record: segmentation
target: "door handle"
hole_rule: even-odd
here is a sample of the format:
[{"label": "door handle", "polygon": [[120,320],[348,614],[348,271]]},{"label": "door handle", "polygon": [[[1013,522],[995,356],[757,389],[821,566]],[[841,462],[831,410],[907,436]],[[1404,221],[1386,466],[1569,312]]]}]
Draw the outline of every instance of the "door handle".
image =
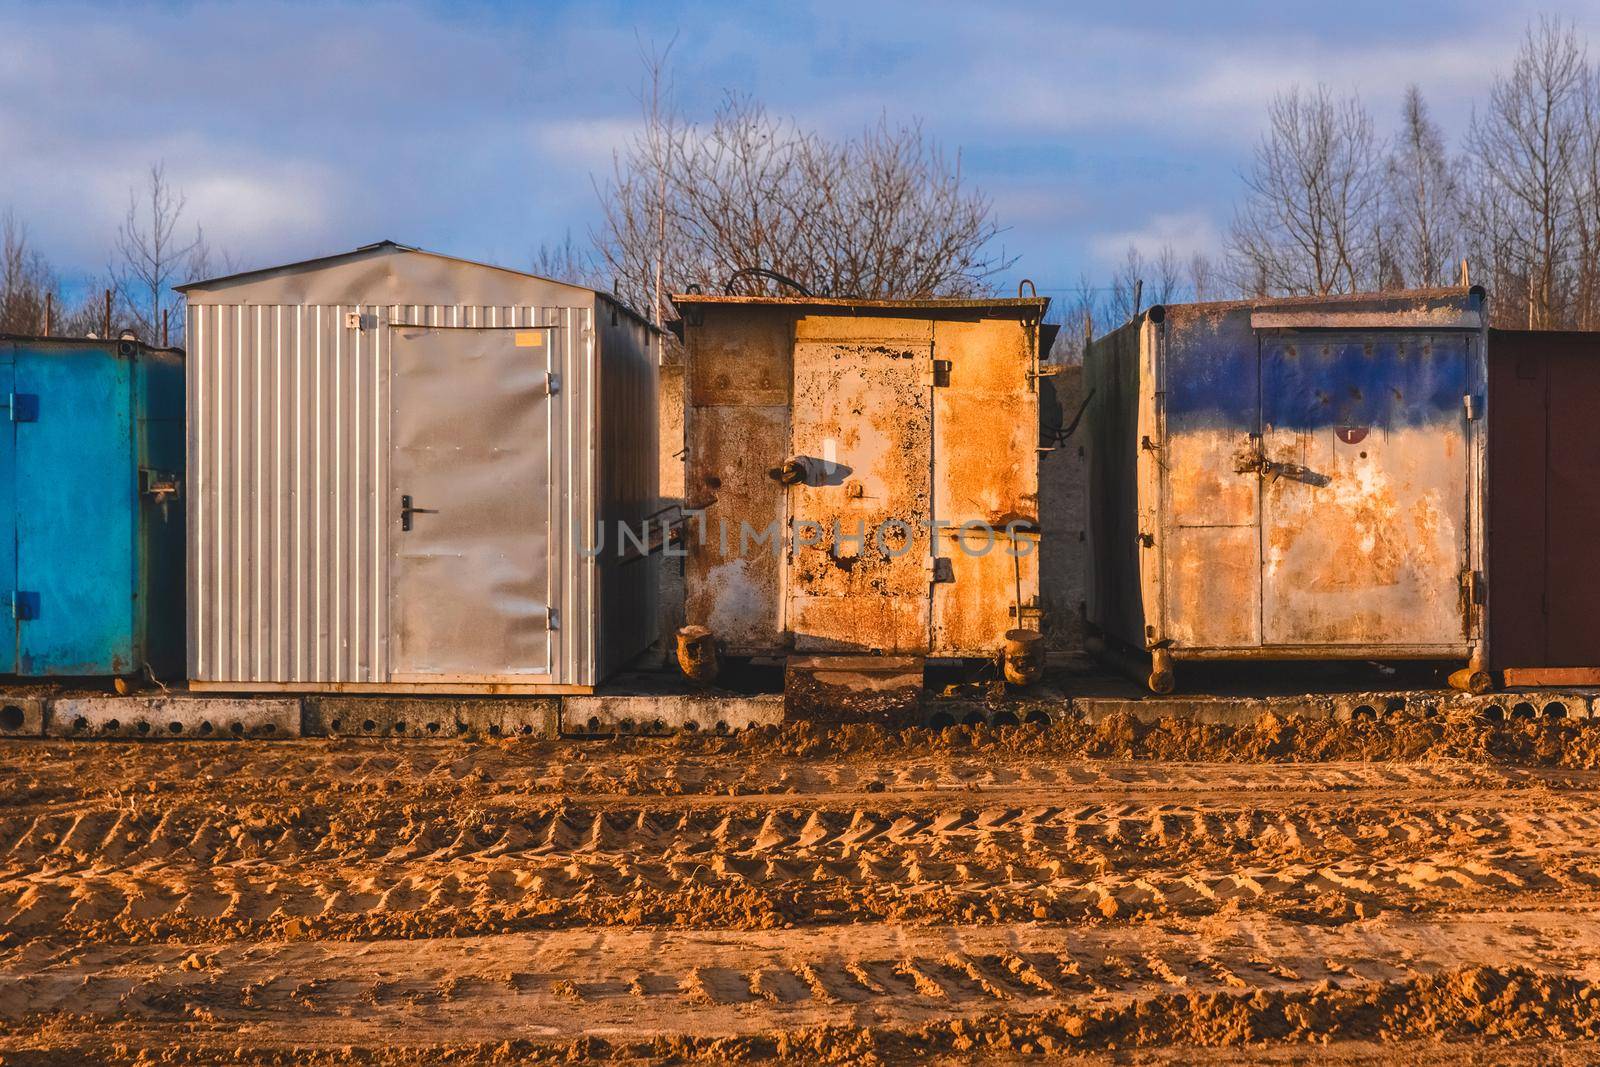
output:
[{"label": "door handle", "polygon": [[412,528],[412,516],[419,513],[426,514],[437,514],[437,509],[422,508],[413,506],[412,502],[413,498],[411,495],[402,495],[400,514],[402,532],[409,532]]}]

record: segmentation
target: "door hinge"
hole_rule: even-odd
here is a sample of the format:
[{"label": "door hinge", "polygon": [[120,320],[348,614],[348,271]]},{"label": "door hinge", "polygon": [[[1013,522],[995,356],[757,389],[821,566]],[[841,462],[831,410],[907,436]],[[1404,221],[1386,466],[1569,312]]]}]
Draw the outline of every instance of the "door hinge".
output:
[{"label": "door hinge", "polygon": [[554,632],[560,630],[560,617],[559,610],[553,607],[546,606],[547,624],[547,630]]},{"label": "door hinge", "polygon": [[1485,603],[1486,597],[1485,583],[1481,572],[1475,569],[1469,569],[1463,572],[1461,580],[1468,604],[1481,605]]},{"label": "door hinge", "polygon": [[952,367],[952,361],[945,359],[933,359],[932,364],[932,385],[937,388],[949,387]]},{"label": "door hinge", "polygon": [[12,593],[12,610],[13,618],[17,620],[31,620],[39,618],[40,596],[39,592],[17,590]]},{"label": "door hinge", "polygon": [[1463,396],[1465,414],[1468,421],[1476,421],[1479,417],[1479,408],[1477,397],[1473,394],[1468,393]]},{"label": "door hinge", "polygon": [[952,583],[956,581],[953,569],[953,560],[948,557],[933,557],[932,562],[932,583]]},{"label": "door hinge", "polygon": [[39,399],[37,394],[11,392],[8,401],[9,414],[11,421],[20,423],[37,421],[39,409]]},{"label": "door hinge", "polygon": [[547,395],[552,396],[559,394],[561,387],[561,380],[559,374],[551,373],[546,376]]}]

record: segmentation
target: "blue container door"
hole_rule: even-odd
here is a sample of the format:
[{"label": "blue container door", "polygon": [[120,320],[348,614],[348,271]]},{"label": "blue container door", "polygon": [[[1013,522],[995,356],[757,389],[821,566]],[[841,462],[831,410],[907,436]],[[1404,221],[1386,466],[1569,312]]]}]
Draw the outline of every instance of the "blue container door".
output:
[{"label": "blue container door", "polygon": [[[13,608],[16,603],[17,577],[15,484],[15,441],[14,424],[8,414],[0,423],[0,625],[5,631],[0,641],[0,674],[16,674],[18,656],[17,623]],[[9,402],[13,389],[15,345],[0,343],[0,396]]]},{"label": "blue container door", "polygon": [[1460,645],[1468,632],[1461,583],[1466,564],[1469,470],[1466,406],[1470,339],[1464,334],[1330,331],[1272,334],[1261,340],[1261,489],[1262,643],[1280,646],[1401,646],[1416,650],[1435,648],[1443,655]]},{"label": "blue container door", "polygon": [[11,432],[14,436],[14,492],[16,603],[16,673],[26,675],[106,675],[137,671],[135,610],[137,602],[136,544],[138,505],[131,418],[133,354],[114,342],[31,349],[19,343],[13,365]]}]

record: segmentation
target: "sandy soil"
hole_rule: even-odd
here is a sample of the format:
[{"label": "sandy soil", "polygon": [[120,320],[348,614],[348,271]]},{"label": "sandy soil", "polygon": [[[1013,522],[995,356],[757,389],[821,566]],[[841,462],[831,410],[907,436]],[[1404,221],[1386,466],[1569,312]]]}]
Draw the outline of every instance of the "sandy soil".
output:
[{"label": "sandy soil", "polygon": [[1249,729],[1127,722],[989,731],[762,730],[749,735],[587,743],[375,742],[8,743],[0,827],[0,1062],[510,1063],[582,1060],[1007,1063],[1038,1058],[1115,1063],[1589,1063],[1600,1051],[1600,723],[1409,720],[1337,724],[1268,719]]}]

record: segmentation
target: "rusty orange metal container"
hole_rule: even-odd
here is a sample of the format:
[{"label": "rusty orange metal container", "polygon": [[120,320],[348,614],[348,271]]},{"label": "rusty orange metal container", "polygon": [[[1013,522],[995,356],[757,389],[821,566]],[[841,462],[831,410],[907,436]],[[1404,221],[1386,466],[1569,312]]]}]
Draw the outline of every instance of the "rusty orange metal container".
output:
[{"label": "rusty orange metal container", "polygon": [[672,297],[684,318],[687,458],[686,622],[710,630],[722,652],[737,656],[772,656],[796,652],[873,652],[942,657],[997,656],[1012,629],[1038,627],[1039,325],[1049,302],[1040,298],[902,301],[690,295]]},{"label": "rusty orange metal container", "polygon": [[1482,659],[1484,635],[1485,316],[1480,288],[1155,307],[1090,346],[1085,361],[1090,508],[1088,621],[1113,640],[1151,653],[1157,662],[1240,658]]}]

